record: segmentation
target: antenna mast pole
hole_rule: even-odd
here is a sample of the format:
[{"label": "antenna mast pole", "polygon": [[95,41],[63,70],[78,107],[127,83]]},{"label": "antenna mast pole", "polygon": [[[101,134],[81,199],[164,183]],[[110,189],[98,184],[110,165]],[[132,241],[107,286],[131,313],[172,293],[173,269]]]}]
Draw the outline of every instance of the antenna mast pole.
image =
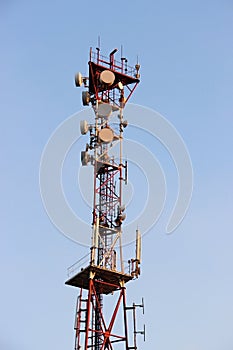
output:
[{"label": "antenna mast pole", "polygon": [[[92,219],[92,241],[90,249],[90,264],[85,267],[77,265],[80,270],[71,276],[65,284],[80,288],[77,305],[75,324],[75,350],[102,350],[106,349],[113,350],[113,344],[118,343],[124,344],[124,350],[137,349],[135,337],[138,332],[134,329],[134,346],[129,346],[130,340],[128,334],[127,315],[129,310],[133,310],[134,324],[135,324],[135,304],[131,307],[126,307],[126,289],[125,284],[140,274],[140,253],[141,245],[140,234],[137,229],[136,246],[136,258],[129,260],[129,266],[126,273],[124,267],[122,240],[122,228],[126,215],[122,198],[123,194],[123,186],[127,181],[127,163],[123,159],[123,133],[128,121],[124,120],[123,111],[125,106],[138,84],[140,76],[139,71],[140,67],[138,63],[133,67],[128,66],[126,58],[121,57],[121,61],[114,60],[117,49],[112,50],[108,58],[100,55],[100,38],[98,38],[98,46],[95,52],[90,48],[89,73],[87,77],[82,77],[81,73],[77,73],[75,77],[76,86],[83,86],[87,89],[82,92],[83,106],[91,105],[95,115],[94,123],[89,125],[87,121],[81,121],[80,126],[82,135],[89,134],[89,141],[85,150],[81,152],[81,161],[83,166],[87,166],[90,162],[93,166],[93,179],[94,185]],[[109,294],[115,298],[115,306],[109,323],[106,322],[103,307],[103,302]],[[123,322],[121,334],[114,328],[120,309],[121,303],[123,310]]]}]

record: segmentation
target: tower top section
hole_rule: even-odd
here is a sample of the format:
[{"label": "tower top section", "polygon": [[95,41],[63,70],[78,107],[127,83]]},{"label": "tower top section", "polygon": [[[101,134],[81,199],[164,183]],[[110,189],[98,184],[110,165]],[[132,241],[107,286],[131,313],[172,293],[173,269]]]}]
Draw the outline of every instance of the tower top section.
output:
[{"label": "tower top section", "polygon": [[140,66],[138,62],[134,67],[130,67],[126,58],[122,56],[119,62],[115,58],[116,48],[106,57],[102,56],[98,47],[95,52],[90,48],[89,69],[89,76],[84,78],[80,72],[75,75],[75,83],[77,87],[84,85],[85,89],[82,93],[83,106],[91,105],[94,112],[93,122],[89,124],[86,120],[80,120],[80,130],[82,135],[89,134],[89,141],[86,145],[85,150],[81,152],[81,162],[83,166],[93,165],[93,188],[92,229],[89,265],[81,269],[82,270],[68,280],[67,284],[88,289],[90,278],[96,281],[101,281],[101,293],[109,294],[140,274],[140,253],[141,245],[140,232],[138,231],[136,237],[136,258],[129,260],[125,263],[122,244],[123,224],[126,218],[126,207],[124,203],[123,188],[127,183],[127,162],[123,157],[123,133],[128,124],[123,115],[123,109],[139,82],[139,72]]},{"label": "tower top section", "polygon": [[82,100],[84,107],[91,103],[93,107],[99,103],[106,103],[114,108],[123,108],[131,96],[140,81],[140,73],[139,75],[140,66],[138,62],[136,63],[134,67],[128,65],[128,59],[122,56],[119,61],[114,58],[118,50],[114,49],[109,55],[108,57],[100,54],[100,48],[96,48],[95,52],[90,47],[90,53],[88,65],[89,65],[89,73],[88,77],[83,77],[81,73],[77,73],[75,77],[75,84],[78,88],[83,85],[88,90],[82,91]]}]

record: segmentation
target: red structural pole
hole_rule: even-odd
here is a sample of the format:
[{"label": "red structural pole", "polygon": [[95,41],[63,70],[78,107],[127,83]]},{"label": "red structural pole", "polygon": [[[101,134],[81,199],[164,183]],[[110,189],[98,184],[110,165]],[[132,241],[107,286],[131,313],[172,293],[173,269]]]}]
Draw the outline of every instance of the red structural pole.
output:
[{"label": "red structural pole", "polygon": [[92,294],[93,282],[91,278],[89,280],[89,291],[88,295],[87,308],[86,323],[86,327],[85,342],[85,350],[89,349],[88,348],[88,338],[89,330],[90,320],[91,304],[91,298]]}]

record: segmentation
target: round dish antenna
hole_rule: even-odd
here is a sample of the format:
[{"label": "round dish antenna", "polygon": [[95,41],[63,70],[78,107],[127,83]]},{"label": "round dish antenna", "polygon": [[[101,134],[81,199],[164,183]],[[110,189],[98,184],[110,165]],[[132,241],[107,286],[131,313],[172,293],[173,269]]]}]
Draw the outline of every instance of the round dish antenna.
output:
[{"label": "round dish antenna", "polygon": [[99,138],[101,142],[106,143],[111,143],[113,141],[114,135],[113,130],[109,128],[104,128],[99,131]]},{"label": "round dish antenna", "polygon": [[81,162],[83,166],[87,166],[89,161],[90,161],[90,156],[87,151],[82,151],[81,154]]},{"label": "round dish antenna", "polygon": [[82,135],[84,135],[88,132],[89,128],[89,125],[87,121],[85,120],[81,120],[80,123],[80,130]]},{"label": "round dish antenna", "polygon": [[90,101],[90,95],[88,91],[83,91],[82,94],[82,102],[84,106],[85,106],[89,105]]},{"label": "round dish antenna", "polygon": [[80,87],[82,85],[83,81],[82,75],[79,71],[77,74],[76,72],[75,79],[75,83],[76,87]]},{"label": "round dish antenna", "polygon": [[106,119],[111,115],[112,111],[112,106],[110,104],[106,103],[99,103],[97,110],[98,116],[101,117],[106,118]]},{"label": "round dish antenna", "polygon": [[100,82],[105,85],[110,86],[114,83],[115,78],[115,74],[111,71],[109,70],[105,70],[101,72],[100,77]]}]

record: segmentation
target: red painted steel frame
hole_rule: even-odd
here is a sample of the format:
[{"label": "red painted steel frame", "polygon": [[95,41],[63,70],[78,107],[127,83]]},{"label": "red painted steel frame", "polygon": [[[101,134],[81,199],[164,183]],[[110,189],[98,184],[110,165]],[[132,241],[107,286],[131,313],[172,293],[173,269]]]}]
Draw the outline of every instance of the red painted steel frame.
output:
[{"label": "red painted steel frame", "polygon": [[[93,279],[89,279],[88,299],[82,299],[82,288],[80,291],[80,295],[78,301],[77,307],[76,324],[76,336],[75,349],[78,350],[81,348],[81,339],[80,334],[83,332],[85,335],[85,341],[84,350],[97,350],[113,350],[113,343],[122,342],[124,343],[124,349],[129,350],[128,341],[128,334],[126,304],[126,289],[123,284],[115,287],[119,288],[118,289],[119,295],[114,309],[108,325],[105,320],[101,301],[101,297],[98,293],[96,289],[97,285],[101,285],[102,281]],[[119,313],[121,303],[123,307],[124,322],[122,331],[123,335],[114,333],[113,329],[117,316]],[[93,318],[95,320],[97,313],[101,321],[99,329],[93,328]],[[81,313],[85,311],[85,325],[83,329],[81,323]],[[98,337],[101,339],[98,347],[95,342],[92,341],[96,334],[98,334]],[[84,310],[81,302],[86,302],[86,307]]]}]

